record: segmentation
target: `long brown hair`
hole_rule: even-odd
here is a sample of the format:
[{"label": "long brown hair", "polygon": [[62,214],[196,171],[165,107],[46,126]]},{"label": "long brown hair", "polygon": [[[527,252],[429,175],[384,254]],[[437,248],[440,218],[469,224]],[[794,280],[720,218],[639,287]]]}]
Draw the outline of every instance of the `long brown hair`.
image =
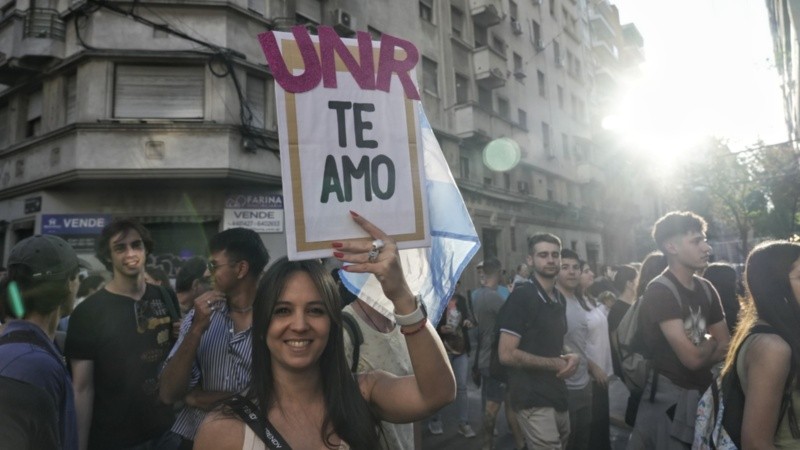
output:
[{"label": "long brown hair", "polygon": [[792,365],[796,370],[800,365],[800,306],[792,290],[788,275],[794,263],[800,256],[800,244],[783,241],[770,241],[759,245],[748,255],[745,271],[745,281],[746,293],[740,314],[740,320],[726,356],[723,374],[735,369],[735,357],[737,351],[757,321],[762,320],[774,328],[779,336],[790,345],[792,352]]},{"label": "long brown hair", "polygon": [[361,394],[358,384],[346,361],[344,347],[341,311],[341,301],[336,283],[333,278],[320,262],[315,260],[291,261],[284,257],[275,262],[267,271],[259,282],[253,309],[252,348],[252,378],[250,392],[265,418],[275,399],[275,388],[269,348],[266,344],[266,334],[273,315],[275,305],[285,288],[290,275],[300,271],[308,274],[321,296],[331,321],[328,341],[319,361],[326,412],[320,433],[323,441],[329,447],[335,447],[331,440],[335,433],[353,449],[371,450],[379,447],[380,421]]}]

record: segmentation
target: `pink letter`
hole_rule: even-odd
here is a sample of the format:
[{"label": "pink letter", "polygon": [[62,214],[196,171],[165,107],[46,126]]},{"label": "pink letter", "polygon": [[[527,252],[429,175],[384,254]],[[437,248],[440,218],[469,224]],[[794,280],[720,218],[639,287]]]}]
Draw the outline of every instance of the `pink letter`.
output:
[{"label": "pink letter", "polygon": [[297,93],[309,91],[319,84],[321,73],[318,57],[307,29],[302,26],[294,26],[292,31],[303,59],[304,71],[302,75],[293,75],[288,69],[278,47],[276,39],[272,32],[261,33],[258,38],[273,76],[280,86],[288,92]]},{"label": "pink letter", "polygon": [[326,26],[319,26],[318,30],[320,46],[320,56],[322,71],[323,87],[328,88],[337,88],[335,64],[335,54],[338,54],[358,85],[363,89],[375,90],[375,85],[371,38],[369,33],[361,31],[357,32],[360,66],[333,28]]},{"label": "pink letter", "polygon": [[[377,89],[387,92],[389,92],[390,88],[391,74],[396,73],[400,80],[405,92],[407,98],[416,100],[420,99],[417,89],[409,73],[415,66],[418,62],[419,56],[417,49],[411,42],[397,38],[387,34],[383,34],[381,38],[379,65],[377,76],[376,85]],[[399,47],[405,51],[407,56],[404,60],[398,60],[394,59],[394,51],[395,47]]]}]

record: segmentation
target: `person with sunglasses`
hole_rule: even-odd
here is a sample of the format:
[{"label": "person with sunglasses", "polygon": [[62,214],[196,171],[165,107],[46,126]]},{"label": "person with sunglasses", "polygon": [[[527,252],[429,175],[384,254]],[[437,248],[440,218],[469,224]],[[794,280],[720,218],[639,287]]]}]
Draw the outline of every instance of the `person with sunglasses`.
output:
[{"label": "person with sunglasses", "polygon": [[182,400],[185,404],[171,431],[180,436],[180,449],[191,449],[194,436],[207,411],[218,401],[246,388],[250,384],[252,311],[258,280],[269,259],[267,250],[256,232],[242,228],[233,228],[218,233],[209,242],[210,255],[204,276],[212,281],[212,289],[195,298],[193,308],[183,320],[179,336],[161,373],[159,384],[159,397],[168,405]]}]

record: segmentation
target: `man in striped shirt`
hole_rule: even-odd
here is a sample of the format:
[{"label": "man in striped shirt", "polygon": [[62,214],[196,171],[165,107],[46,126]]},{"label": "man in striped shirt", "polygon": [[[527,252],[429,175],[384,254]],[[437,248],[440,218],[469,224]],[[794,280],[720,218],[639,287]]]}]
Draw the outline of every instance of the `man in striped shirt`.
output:
[{"label": "man in striped shirt", "polygon": [[159,384],[161,401],[172,404],[182,400],[185,405],[171,430],[182,437],[181,449],[190,448],[196,431],[206,413],[217,401],[244,390],[250,383],[252,307],[259,277],[270,257],[257,232],[242,228],[234,228],[219,233],[210,239],[209,246],[211,254],[205,275],[212,278],[213,289],[195,298],[193,308],[184,319],[178,340],[172,350],[162,371]]}]

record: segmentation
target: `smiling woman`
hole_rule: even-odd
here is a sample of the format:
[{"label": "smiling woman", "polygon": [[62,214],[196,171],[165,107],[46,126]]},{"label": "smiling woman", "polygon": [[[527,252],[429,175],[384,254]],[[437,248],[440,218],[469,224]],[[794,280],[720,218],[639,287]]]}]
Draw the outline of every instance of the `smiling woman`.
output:
[{"label": "smiling woman", "polygon": [[420,305],[420,300],[411,293],[403,276],[396,245],[390,237],[360,216],[353,214],[353,219],[375,239],[385,242],[375,255],[369,256],[374,244],[364,240],[333,242],[334,257],[350,264],[344,268],[350,272],[373,273],[380,282],[384,293],[394,304],[398,323],[405,338],[415,375],[398,377],[382,372],[366,372],[354,377],[345,359],[340,300],[337,285],[330,274],[318,260],[292,261],[282,258],[274,263],[260,281],[253,309],[252,381],[246,398],[236,397],[207,417],[195,438],[195,449],[254,449],[277,448],[313,449],[380,449],[381,432],[380,421],[406,423],[421,419],[450,402],[455,397],[455,380],[442,344]]}]

